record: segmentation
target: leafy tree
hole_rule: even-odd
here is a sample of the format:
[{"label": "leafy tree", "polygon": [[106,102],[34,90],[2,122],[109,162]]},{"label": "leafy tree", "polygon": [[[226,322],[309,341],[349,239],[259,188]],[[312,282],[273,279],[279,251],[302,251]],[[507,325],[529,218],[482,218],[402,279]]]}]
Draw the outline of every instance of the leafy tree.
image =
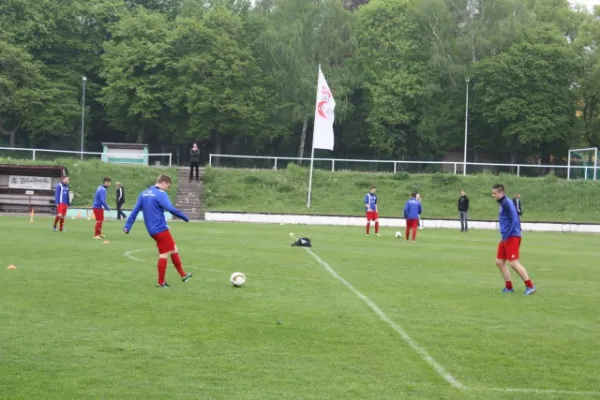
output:
[{"label": "leafy tree", "polygon": [[565,144],[570,140],[575,122],[575,99],[572,87],[575,81],[579,67],[576,56],[568,42],[555,26],[540,24],[525,30],[522,40],[512,46],[504,53],[484,60],[480,63],[476,76],[477,82],[475,90],[479,100],[478,110],[487,125],[489,132],[499,132],[505,143],[505,149],[513,154],[512,160],[515,161],[517,151],[525,151],[531,154],[540,153],[557,142]]}]

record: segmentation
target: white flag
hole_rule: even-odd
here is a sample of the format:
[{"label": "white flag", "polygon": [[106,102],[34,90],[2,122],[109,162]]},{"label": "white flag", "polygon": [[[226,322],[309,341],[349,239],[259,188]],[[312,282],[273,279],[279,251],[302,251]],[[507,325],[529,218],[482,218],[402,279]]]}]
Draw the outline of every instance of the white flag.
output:
[{"label": "white flag", "polygon": [[335,114],[334,113],[336,103],[323,74],[319,66],[318,84],[313,137],[313,148],[333,150],[334,144],[334,135],[333,126]]}]

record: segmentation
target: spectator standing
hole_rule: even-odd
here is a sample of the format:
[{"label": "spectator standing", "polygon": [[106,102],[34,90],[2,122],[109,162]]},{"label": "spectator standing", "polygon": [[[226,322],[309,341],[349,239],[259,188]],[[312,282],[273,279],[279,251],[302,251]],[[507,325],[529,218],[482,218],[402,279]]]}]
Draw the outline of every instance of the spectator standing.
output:
[{"label": "spectator standing", "polygon": [[189,156],[190,160],[190,168],[189,181],[191,182],[193,178],[193,173],[195,168],[196,180],[197,181],[199,181],[199,169],[200,155],[200,151],[195,142],[190,150]]},{"label": "spectator standing", "polygon": [[460,219],[461,227],[461,232],[468,232],[468,222],[469,200],[467,196],[464,189],[461,189],[460,194],[458,201],[458,210]]}]

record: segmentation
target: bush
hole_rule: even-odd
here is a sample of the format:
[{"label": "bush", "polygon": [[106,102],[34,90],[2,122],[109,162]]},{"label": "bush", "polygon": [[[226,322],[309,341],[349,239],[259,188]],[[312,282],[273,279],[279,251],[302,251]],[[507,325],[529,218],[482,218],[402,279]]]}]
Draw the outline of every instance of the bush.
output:
[{"label": "bush", "polygon": [[394,173],[391,178],[394,180],[402,181],[406,180],[408,180],[411,178],[410,174],[406,171],[399,171],[401,172]]},{"label": "bush", "polygon": [[460,182],[461,179],[457,175],[451,174],[436,173],[431,176],[431,180],[434,185],[446,186],[454,184],[458,182]]}]

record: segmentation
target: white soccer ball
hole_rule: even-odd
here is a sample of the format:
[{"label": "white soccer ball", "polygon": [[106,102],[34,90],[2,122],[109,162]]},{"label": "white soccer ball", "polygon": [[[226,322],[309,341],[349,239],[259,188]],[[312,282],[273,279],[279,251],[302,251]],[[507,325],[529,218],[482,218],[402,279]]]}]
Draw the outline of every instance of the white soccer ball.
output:
[{"label": "white soccer ball", "polygon": [[239,272],[235,272],[231,275],[230,280],[230,282],[236,287],[240,287],[244,285],[246,281],[246,277],[243,273]]},{"label": "white soccer ball", "polygon": [[399,231],[398,230],[395,234],[395,235],[397,238],[401,238],[402,237],[402,233]]}]

